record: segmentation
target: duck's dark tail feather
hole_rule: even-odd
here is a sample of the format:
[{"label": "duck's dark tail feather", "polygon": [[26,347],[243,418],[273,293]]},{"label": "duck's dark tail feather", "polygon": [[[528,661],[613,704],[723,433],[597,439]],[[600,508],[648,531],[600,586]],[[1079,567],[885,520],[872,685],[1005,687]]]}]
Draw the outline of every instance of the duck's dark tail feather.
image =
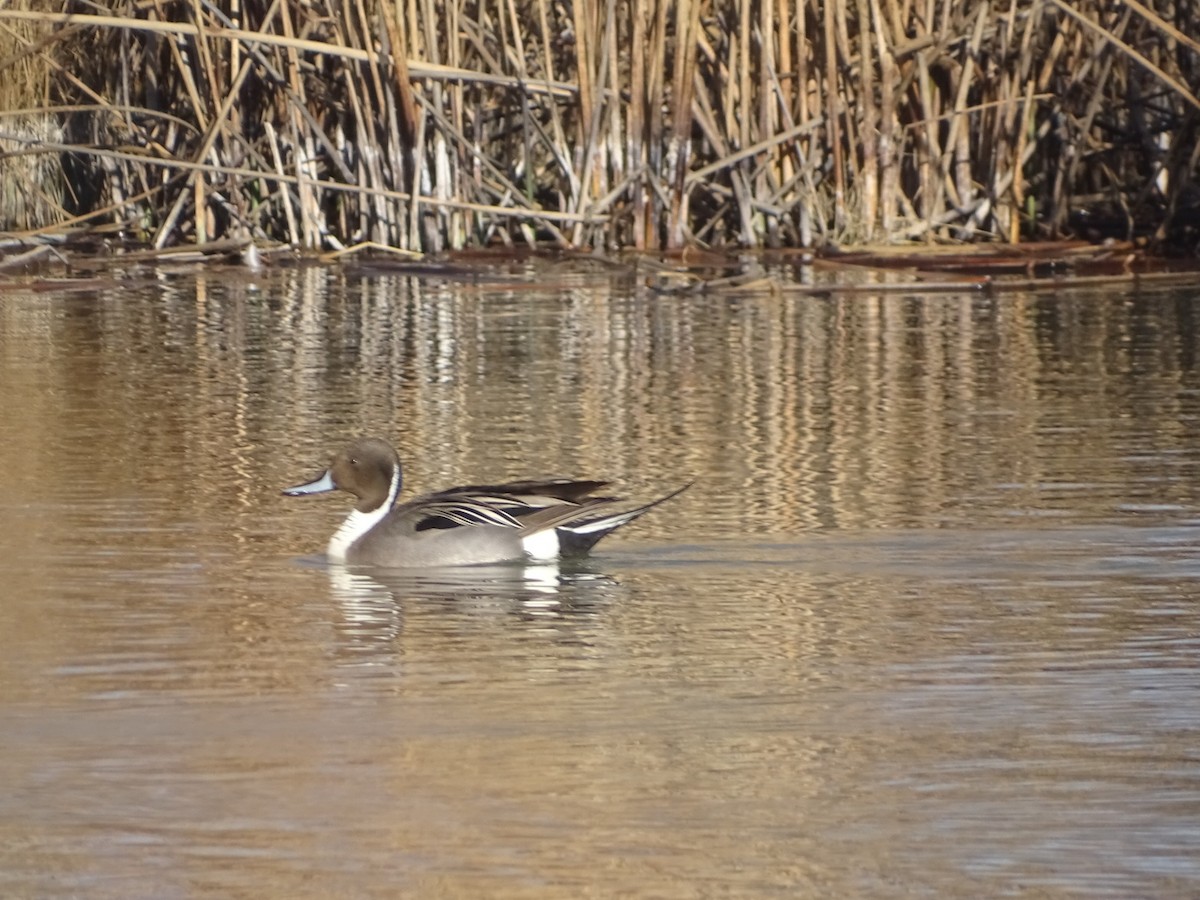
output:
[{"label": "duck's dark tail feather", "polygon": [[556,527],[560,545],[560,557],[576,557],[586,555],[596,543],[618,528],[634,520],[650,510],[670,500],[689,488],[693,483],[689,483],[665,496],[636,508],[561,525]]}]

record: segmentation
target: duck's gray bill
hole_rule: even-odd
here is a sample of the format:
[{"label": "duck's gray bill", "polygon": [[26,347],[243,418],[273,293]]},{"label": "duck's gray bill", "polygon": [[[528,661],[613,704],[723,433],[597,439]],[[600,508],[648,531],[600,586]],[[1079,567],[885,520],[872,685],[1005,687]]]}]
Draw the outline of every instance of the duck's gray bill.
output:
[{"label": "duck's gray bill", "polygon": [[312,482],[284,489],[282,493],[288,496],[298,496],[321,493],[336,490],[331,473],[327,470],[321,477]]}]

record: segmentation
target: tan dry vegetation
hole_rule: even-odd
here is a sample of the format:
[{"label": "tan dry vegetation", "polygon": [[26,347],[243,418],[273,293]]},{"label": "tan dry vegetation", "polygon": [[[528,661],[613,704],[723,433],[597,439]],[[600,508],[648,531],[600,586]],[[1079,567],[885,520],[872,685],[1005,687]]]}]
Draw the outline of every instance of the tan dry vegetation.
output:
[{"label": "tan dry vegetation", "polygon": [[[986,238],[1014,241],[1073,233],[1196,240],[1200,68],[1195,1],[931,0],[447,0],[109,0],[103,3],[24,0],[0,9],[0,176],[5,184],[0,228],[109,228],[157,247],[230,237],[324,249],[365,242],[422,250],[501,242],[548,242],[579,247],[749,246]],[[65,204],[55,199],[59,171],[70,186]]]},{"label": "tan dry vegetation", "polygon": [[[52,65],[37,49],[53,38],[50,27],[32,20],[0,22],[0,228],[27,229],[63,218],[62,190],[64,185],[58,157],[39,150],[41,142],[62,142],[61,118],[46,109],[50,105]],[[13,0],[15,9],[27,11],[34,0]]]}]

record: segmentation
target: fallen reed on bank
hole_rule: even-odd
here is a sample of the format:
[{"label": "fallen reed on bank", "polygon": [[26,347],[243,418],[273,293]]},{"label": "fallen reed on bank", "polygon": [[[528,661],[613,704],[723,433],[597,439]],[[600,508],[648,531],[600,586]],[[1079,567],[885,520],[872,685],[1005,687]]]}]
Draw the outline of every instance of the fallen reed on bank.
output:
[{"label": "fallen reed on bank", "polygon": [[573,247],[796,246],[914,240],[1025,239],[1081,234],[1196,242],[1200,47],[1189,24],[1200,16],[1194,1],[936,0],[423,0],[109,0],[103,3],[15,0],[0,11],[0,227],[13,231],[103,229],[158,247],[233,237],[328,249],[366,241],[419,251],[500,242],[546,242]]}]

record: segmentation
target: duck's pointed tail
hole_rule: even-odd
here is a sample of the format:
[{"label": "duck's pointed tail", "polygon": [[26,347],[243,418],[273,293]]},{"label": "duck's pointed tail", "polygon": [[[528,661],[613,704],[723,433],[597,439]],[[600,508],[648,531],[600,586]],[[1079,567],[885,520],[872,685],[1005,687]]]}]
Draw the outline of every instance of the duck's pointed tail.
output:
[{"label": "duck's pointed tail", "polygon": [[693,485],[691,481],[680,488],[667,495],[646,504],[632,509],[558,525],[555,529],[559,539],[559,554],[564,557],[576,557],[585,555],[603,538],[622,526],[636,519],[650,510],[674,498]]}]

